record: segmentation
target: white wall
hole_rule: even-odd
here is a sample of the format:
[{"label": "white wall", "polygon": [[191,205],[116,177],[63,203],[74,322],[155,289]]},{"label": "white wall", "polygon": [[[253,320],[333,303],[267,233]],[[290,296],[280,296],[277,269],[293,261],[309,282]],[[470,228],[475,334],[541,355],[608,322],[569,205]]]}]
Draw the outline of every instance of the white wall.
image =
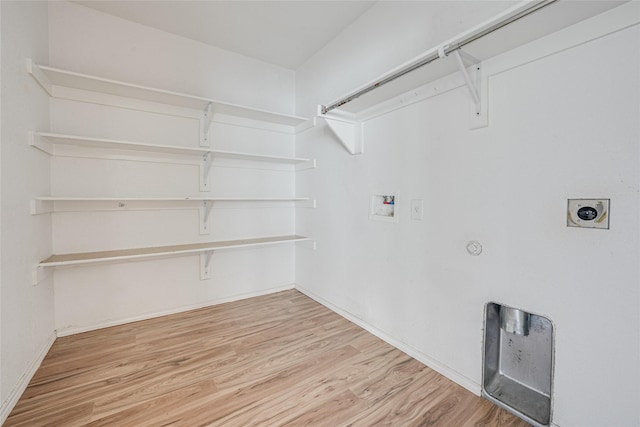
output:
[{"label": "white wall", "polygon": [[[480,392],[483,308],[486,302],[495,301],[549,316],[556,325],[556,360],[553,423],[562,426],[633,426],[640,420],[640,300],[638,260],[640,256],[639,197],[640,37],[638,25],[602,38],[577,40],[571,48],[548,56],[544,52],[555,49],[554,42],[539,41],[527,51],[543,53],[518,60],[521,49],[487,62],[485,69],[495,69],[489,80],[489,128],[469,130],[469,94],[463,86],[365,122],[365,154],[350,156],[324,126],[301,135],[297,155],[317,157],[319,169],[299,174],[297,190],[311,194],[319,201],[317,210],[297,214],[296,230],[317,240],[317,252],[297,251],[296,286],[382,336],[475,392]],[[368,14],[303,66],[298,76],[298,107],[301,114],[358,86],[383,70],[373,71],[349,48],[371,38],[385,39],[388,46],[403,46],[414,36],[385,22],[380,16],[394,16],[388,2],[374,6]],[[566,198],[611,198],[611,230],[566,228]],[[400,192],[400,220],[398,224],[368,221],[369,194],[377,190]],[[410,220],[410,199],[424,199],[425,220]],[[485,251],[478,258],[468,255],[464,246],[472,239],[482,242]],[[403,60],[380,49],[376,59],[390,68]],[[622,16],[637,16],[638,9],[628,5]],[[607,25],[608,19],[595,20],[590,29]],[[354,84],[356,74],[366,76]],[[402,13],[412,14],[409,5]]]},{"label": "white wall", "polygon": [[50,278],[35,286],[31,286],[31,274],[35,265],[51,251],[51,236],[50,217],[31,217],[29,209],[30,197],[49,192],[49,159],[27,145],[27,131],[48,125],[48,103],[45,94],[26,72],[25,59],[30,58],[45,62],[48,56],[47,29],[47,7],[45,2],[0,2],[1,16],[1,113],[1,185],[2,205],[0,213],[2,220],[0,231],[1,264],[0,289],[1,298],[0,317],[1,322],[0,389],[0,423],[6,417],[26,386],[54,338],[53,287]]},{"label": "white wall", "polygon": [[[49,5],[50,64],[62,68],[284,113],[293,113],[295,84],[293,72],[120,19],[72,3],[52,1]],[[55,274],[56,328],[61,335],[292,287],[294,282],[294,246],[284,245],[214,253],[212,279],[201,281],[199,256],[56,269]],[[52,213],[54,253],[81,252],[294,234],[294,209],[289,205],[254,205],[224,205],[213,210],[210,235],[199,235],[199,210],[172,207],[160,209]],[[52,158],[51,189],[53,195],[65,196],[142,197],[218,196],[225,197],[292,197],[296,191],[293,169],[277,170],[263,164],[252,169],[248,163],[236,162],[212,168],[210,193],[199,192],[199,166],[172,163],[170,158],[162,162],[66,157]],[[169,110],[158,113],[52,98],[50,131],[75,135],[197,147],[199,142],[199,123],[197,119],[172,115]],[[214,122],[210,131],[214,148],[285,156],[294,154],[294,135]]]},{"label": "white wall", "polygon": [[202,96],[244,105],[291,114],[294,108],[293,99],[295,87],[295,72],[191,40],[115,17],[75,4],[64,1],[56,1],[49,4],[50,32],[50,66],[71,69],[80,72],[138,84]]}]

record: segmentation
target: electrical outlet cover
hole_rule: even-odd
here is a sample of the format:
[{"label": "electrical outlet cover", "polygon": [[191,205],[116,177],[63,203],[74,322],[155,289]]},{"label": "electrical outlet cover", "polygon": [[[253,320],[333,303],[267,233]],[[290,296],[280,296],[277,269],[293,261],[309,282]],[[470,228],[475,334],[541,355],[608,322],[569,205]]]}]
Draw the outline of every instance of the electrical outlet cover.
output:
[{"label": "electrical outlet cover", "polygon": [[590,228],[609,229],[609,211],[610,199],[568,199],[567,220],[567,226],[572,227]]},{"label": "electrical outlet cover", "polygon": [[423,199],[412,199],[411,202],[411,219],[414,220],[423,220],[423,210],[424,204]]}]

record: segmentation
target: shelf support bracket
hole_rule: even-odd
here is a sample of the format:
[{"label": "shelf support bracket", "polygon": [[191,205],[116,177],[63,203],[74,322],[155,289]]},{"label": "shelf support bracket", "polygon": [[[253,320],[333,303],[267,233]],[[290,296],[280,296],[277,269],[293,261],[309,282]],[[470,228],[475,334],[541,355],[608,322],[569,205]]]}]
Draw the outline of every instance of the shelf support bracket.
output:
[{"label": "shelf support bracket", "polygon": [[35,286],[47,279],[52,273],[52,268],[40,266],[37,266],[32,272],[32,285]]},{"label": "shelf support bracket", "polygon": [[462,50],[458,49],[452,52],[456,60],[458,68],[463,77],[472,99],[475,106],[476,115],[480,115],[481,102],[479,93],[477,87],[478,85],[476,80],[475,84],[471,79],[464,62],[465,59],[472,64],[479,73],[480,69],[480,61]]},{"label": "shelf support bracket", "polygon": [[310,240],[307,240],[296,242],[296,246],[300,246],[312,251],[316,251],[317,249],[317,245],[315,240],[308,239]]},{"label": "shelf support bracket", "polygon": [[202,156],[202,161],[200,165],[201,174],[200,187],[200,192],[210,191],[210,186],[209,177],[212,164],[213,155],[210,151]]},{"label": "shelf support bracket", "polygon": [[50,155],[55,155],[54,145],[49,142],[45,141],[42,136],[35,132],[29,130],[28,137],[28,141],[29,145],[34,147]]},{"label": "shelf support bracket", "polygon": [[209,102],[204,110],[200,119],[200,127],[201,131],[200,140],[200,146],[206,147],[210,146],[209,136],[209,132],[212,121],[213,103]]},{"label": "shelf support bracket", "polygon": [[209,251],[204,253],[200,254],[200,264],[201,270],[200,275],[200,279],[203,280],[211,279],[211,262],[214,251]]},{"label": "shelf support bracket", "polygon": [[296,201],[295,203],[295,207],[298,208],[308,208],[315,209],[316,207],[316,199],[311,199],[309,200]]},{"label": "shelf support bracket", "polygon": [[39,85],[46,91],[49,96],[53,96],[53,86],[51,82],[47,76],[31,59],[27,59],[26,64],[27,72],[32,75]]},{"label": "shelf support bracket", "polygon": [[30,201],[30,211],[31,215],[36,215],[54,212],[54,201],[44,201],[35,199]]},{"label": "shelf support bracket", "polygon": [[333,115],[329,116],[327,113],[323,114],[321,112],[323,107],[319,106],[320,115],[324,120],[328,127],[348,152],[353,155],[358,154],[362,154],[364,150],[363,135],[363,123],[360,121],[347,119]]},{"label": "shelf support bracket", "polygon": [[310,169],[314,169],[317,167],[316,163],[316,159],[310,159],[308,160],[303,162],[296,165],[295,167],[295,171],[301,171]]},{"label": "shelf support bracket", "polygon": [[209,219],[213,206],[214,201],[203,201],[203,205],[200,209],[200,234],[205,235],[210,234]]}]

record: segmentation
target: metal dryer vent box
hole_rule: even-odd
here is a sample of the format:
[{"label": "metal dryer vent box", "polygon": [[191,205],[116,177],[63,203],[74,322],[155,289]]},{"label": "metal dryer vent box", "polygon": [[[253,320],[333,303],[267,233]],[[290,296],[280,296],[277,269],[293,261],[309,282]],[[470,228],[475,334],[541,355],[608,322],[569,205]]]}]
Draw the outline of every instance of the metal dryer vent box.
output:
[{"label": "metal dryer vent box", "polygon": [[609,211],[610,199],[568,199],[567,220],[567,226],[572,227],[592,228],[609,229]]}]

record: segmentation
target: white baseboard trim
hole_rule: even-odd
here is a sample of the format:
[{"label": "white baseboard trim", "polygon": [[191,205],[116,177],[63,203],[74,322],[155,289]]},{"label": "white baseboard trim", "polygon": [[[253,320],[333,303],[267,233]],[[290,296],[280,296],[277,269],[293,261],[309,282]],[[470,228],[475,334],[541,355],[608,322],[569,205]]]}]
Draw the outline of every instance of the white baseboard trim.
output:
[{"label": "white baseboard trim", "polygon": [[229,297],[211,300],[196,304],[187,306],[183,306],[166,310],[156,312],[148,313],[142,315],[112,320],[81,326],[73,326],[55,330],[58,337],[62,337],[76,334],[134,322],[183,312],[221,304],[265,295],[282,291],[294,289],[294,284],[290,284],[285,286],[236,295]]},{"label": "white baseboard trim", "polygon": [[481,385],[439,361],[398,340],[361,319],[329,302],[297,284],[296,283],[295,289],[350,321],[361,327],[372,334],[415,359],[473,393],[479,397],[481,394]]},{"label": "white baseboard trim", "polygon": [[22,376],[0,408],[0,426],[4,423],[22,395],[52,346],[56,338],[55,333],[52,333],[47,340]]}]

